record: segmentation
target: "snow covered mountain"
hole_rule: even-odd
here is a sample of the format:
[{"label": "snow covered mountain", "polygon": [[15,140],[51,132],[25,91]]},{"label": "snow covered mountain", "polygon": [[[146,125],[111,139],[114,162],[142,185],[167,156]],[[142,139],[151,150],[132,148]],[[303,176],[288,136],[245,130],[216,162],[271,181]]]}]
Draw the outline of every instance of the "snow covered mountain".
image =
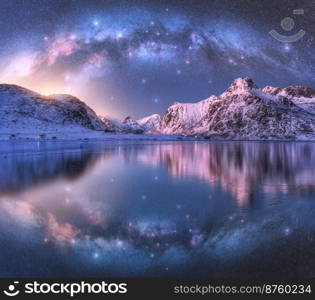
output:
[{"label": "snow covered mountain", "polygon": [[143,119],[136,120],[129,116],[128,116],[122,120],[121,121],[110,117],[101,117],[102,121],[106,123],[106,122],[110,122],[112,126],[112,130],[115,132],[124,133],[134,133],[139,134],[147,132],[149,130],[155,126],[159,123],[161,119],[160,115],[156,114],[154,114],[147,117],[141,118]]},{"label": "snow covered mountain", "polygon": [[83,102],[76,98],[70,95],[56,95],[44,96],[16,85],[0,84],[0,128],[2,133],[7,131],[22,132],[36,131],[40,132],[60,130],[66,126],[68,130],[76,128],[82,128],[94,130],[111,131],[112,127],[111,123],[102,121],[95,113],[92,109]]},{"label": "snow covered mountain", "polygon": [[144,133],[144,130],[140,124],[138,124],[138,122],[131,117],[129,116],[128,116],[122,121],[123,127],[123,131],[127,133]]},{"label": "snow covered mountain", "polygon": [[197,103],[175,103],[169,107],[159,123],[155,127],[151,129],[151,132],[164,134],[175,134],[188,136],[199,135],[209,138],[240,139],[315,139],[315,109],[310,109],[315,107],[315,92],[311,89],[303,87],[289,87],[284,89],[278,88],[267,87],[263,89],[259,89],[250,78],[239,78],[234,80],[230,87],[223,93],[219,96],[212,96],[204,100]]},{"label": "snow covered mountain", "polygon": [[264,92],[275,96],[282,96],[288,98],[290,98],[294,103],[302,108],[310,111],[315,114],[315,90],[312,89],[307,87],[301,86],[290,86],[286,88],[283,88],[267,86],[261,90]]},{"label": "snow covered mountain", "polygon": [[138,122],[129,116],[128,116],[122,120],[120,120],[110,117],[104,117],[100,116],[101,119],[106,125],[108,121],[108,123],[111,124],[111,131],[117,133],[131,133],[140,134],[144,133],[144,130],[141,125],[137,123]]},{"label": "snow covered mountain", "polygon": [[258,88],[250,78],[237,78],[225,92],[218,96],[212,96],[202,101],[195,103],[175,103],[169,107],[162,118],[156,114],[137,120],[128,116],[124,120],[120,121],[107,117],[100,117],[85,103],[70,95],[56,95],[44,96],[16,85],[0,84],[0,136],[18,137],[29,136],[45,137],[48,133],[51,138],[58,136],[68,138],[67,135],[88,138],[93,135],[106,132],[132,134],[151,133],[160,134],[190,136],[200,136],[205,138],[226,139],[263,139],[277,140],[282,139],[302,139],[315,140],[315,90],[301,86],[293,86],[282,88],[268,86],[262,89]]},{"label": "snow covered mountain", "polygon": [[154,114],[149,116],[148,116],[141,119],[137,120],[137,123],[142,127],[144,131],[148,131],[149,130],[158,124],[161,120],[161,118],[159,114]]},{"label": "snow covered mountain", "polygon": [[152,127],[151,132],[157,133],[170,134],[189,135],[193,135],[193,132],[202,120],[207,113],[210,108],[210,104],[213,98],[213,96],[205,100],[195,103],[180,103],[176,102],[170,106],[165,114],[160,121],[156,126]]}]

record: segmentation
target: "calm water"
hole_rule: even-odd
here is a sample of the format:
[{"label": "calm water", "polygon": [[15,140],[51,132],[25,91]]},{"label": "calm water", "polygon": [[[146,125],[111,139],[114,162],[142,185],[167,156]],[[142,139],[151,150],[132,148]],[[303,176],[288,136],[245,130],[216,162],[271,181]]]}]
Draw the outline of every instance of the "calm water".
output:
[{"label": "calm water", "polygon": [[33,142],[16,142],[0,143],[0,276],[124,276],[128,277],[155,276],[259,277],[285,276],[315,277],[315,143],[199,142],[146,143],[110,142],[105,143]]}]

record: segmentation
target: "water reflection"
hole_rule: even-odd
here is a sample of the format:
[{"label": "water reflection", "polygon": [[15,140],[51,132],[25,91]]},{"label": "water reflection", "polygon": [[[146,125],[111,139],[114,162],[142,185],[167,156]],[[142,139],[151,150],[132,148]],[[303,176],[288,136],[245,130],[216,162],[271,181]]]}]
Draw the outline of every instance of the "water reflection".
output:
[{"label": "water reflection", "polygon": [[86,276],[248,276],[264,277],[274,275],[291,276],[314,276],[314,266],[310,263],[315,235],[314,209],[315,181],[315,143],[194,143],[190,142],[153,144],[147,143],[43,143],[39,144],[15,142],[0,145],[1,176],[0,181],[0,243],[6,246],[1,249],[0,269],[2,276],[81,276],[83,271]]},{"label": "water reflection", "polygon": [[202,143],[192,143],[169,145],[160,145],[146,149],[137,153],[137,159],[143,163],[157,167],[162,164],[166,166],[171,175],[175,177],[195,177],[208,183],[213,186],[218,184],[230,193],[240,206],[244,206],[249,204],[250,200],[253,200],[260,191],[269,196],[279,193],[301,193],[314,192],[315,174],[315,157],[314,144],[310,143],[250,143],[237,142],[233,143],[212,143],[208,144]]},{"label": "water reflection", "polygon": [[[29,143],[23,144],[20,142],[3,142],[0,146],[0,167],[2,171],[0,178],[0,193],[13,192],[33,186],[55,178],[61,176],[71,179],[75,179],[79,177],[85,172],[87,167],[91,167],[99,156],[99,154],[93,152],[94,147],[90,145],[84,147],[77,145],[78,149],[65,144],[64,146],[47,142],[45,143]],[[108,150],[106,153],[109,154]]]}]

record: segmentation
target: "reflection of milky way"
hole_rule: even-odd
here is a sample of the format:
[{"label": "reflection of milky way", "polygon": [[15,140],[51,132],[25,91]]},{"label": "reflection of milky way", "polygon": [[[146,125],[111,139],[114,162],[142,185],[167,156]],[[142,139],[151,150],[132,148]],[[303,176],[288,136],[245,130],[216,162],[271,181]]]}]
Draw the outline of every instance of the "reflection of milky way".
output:
[{"label": "reflection of milky way", "polygon": [[[219,276],[270,276],[277,273],[285,276],[302,275],[313,275],[312,250],[314,246],[314,205],[311,200],[314,195],[314,171],[312,167],[315,153],[314,145],[310,143],[176,143],[152,145],[120,145],[103,148],[84,147],[74,156],[55,155],[55,162],[63,172],[55,172],[55,178],[40,182],[39,178],[31,178],[36,185],[31,184],[22,190],[0,195],[1,239],[7,246],[0,260],[4,274],[63,275],[80,275],[83,271],[87,275],[155,276],[166,275],[191,276],[196,275]],[[78,177],[68,178],[62,174],[85,158],[78,153],[89,150],[95,157]],[[5,176],[18,176],[14,168],[21,168],[22,159],[17,166],[13,164]],[[235,183],[246,195],[240,199],[235,190]],[[57,161],[69,157],[65,168]],[[25,156],[25,167],[33,157]],[[6,267],[13,254],[14,258],[11,267]],[[11,161],[20,154],[10,153]],[[38,261],[45,262],[45,267],[38,267]],[[48,152],[33,154],[38,158]],[[20,266],[26,263],[26,269],[21,271]],[[186,198],[189,192],[193,194],[193,198]],[[236,206],[229,200],[236,200]],[[238,209],[240,203],[244,208]]]}]

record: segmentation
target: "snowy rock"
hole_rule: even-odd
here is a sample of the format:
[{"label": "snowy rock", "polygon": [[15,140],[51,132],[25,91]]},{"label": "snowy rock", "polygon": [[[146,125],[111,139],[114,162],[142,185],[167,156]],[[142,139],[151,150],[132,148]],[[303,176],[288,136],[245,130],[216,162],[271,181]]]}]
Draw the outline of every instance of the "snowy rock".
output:
[{"label": "snowy rock", "polygon": [[286,88],[283,88],[267,86],[261,90],[264,92],[270,94],[274,96],[282,96],[291,99],[291,101],[300,107],[312,113],[315,113],[315,90],[312,89],[307,87],[301,86],[290,86]]},{"label": "snowy rock", "polygon": [[99,116],[99,117],[103,123],[104,123],[106,127],[105,132],[113,132],[111,133],[119,132],[120,130],[121,122],[113,118],[109,117]]},{"label": "snowy rock", "polygon": [[138,124],[138,122],[129,116],[128,116],[122,121],[123,127],[123,131],[126,133],[139,133],[139,134],[144,132],[144,130],[140,124]]},{"label": "snowy rock", "polygon": [[161,118],[159,114],[154,114],[149,116],[148,116],[141,119],[137,120],[137,123],[142,127],[144,131],[148,131],[149,130],[158,124],[161,120]]},{"label": "snowy rock", "polygon": [[128,116],[122,120],[121,121],[114,118],[108,117],[100,117],[104,123],[109,122],[113,126],[113,130],[114,132],[123,133],[134,133],[138,134],[146,132],[154,126],[158,124],[160,120],[160,116],[157,114],[150,116],[136,121],[136,120],[129,116]]},{"label": "snowy rock", "polygon": [[312,89],[308,87],[300,86],[291,86],[284,88],[267,86],[261,90],[264,92],[273,95],[280,95],[288,97],[297,98],[305,97],[308,98],[315,98],[315,90]]},{"label": "snowy rock", "polygon": [[[234,80],[230,87],[223,93],[219,96],[212,96],[205,100],[195,103],[186,104],[182,103],[176,103],[170,106],[162,118],[158,125],[151,129],[151,132],[166,134],[175,134],[187,136],[192,136],[201,135],[207,138],[240,139],[314,139],[315,135],[315,116],[310,110],[306,110],[302,100],[306,98],[306,96],[313,97],[314,93],[311,89],[303,87],[296,88],[290,87],[283,92],[274,88],[268,87],[264,89],[259,89],[250,78],[239,78]],[[309,102],[315,101],[315,98],[308,98]]]},{"label": "snowy rock", "polygon": [[75,97],[68,95],[56,95],[44,96],[16,85],[0,84],[0,123],[1,131],[6,130],[24,131],[37,129],[42,130],[58,128],[65,126],[69,127],[74,126],[95,130],[110,130],[111,124],[102,121],[89,106]]},{"label": "snowy rock", "polygon": [[213,100],[213,96],[207,99],[196,103],[180,103],[176,102],[168,108],[165,114],[157,125],[151,129],[151,132],[156,132],[166,134],[193,135],[197,125],[198,127],[200,123],[209,110],[210,104]]}]

